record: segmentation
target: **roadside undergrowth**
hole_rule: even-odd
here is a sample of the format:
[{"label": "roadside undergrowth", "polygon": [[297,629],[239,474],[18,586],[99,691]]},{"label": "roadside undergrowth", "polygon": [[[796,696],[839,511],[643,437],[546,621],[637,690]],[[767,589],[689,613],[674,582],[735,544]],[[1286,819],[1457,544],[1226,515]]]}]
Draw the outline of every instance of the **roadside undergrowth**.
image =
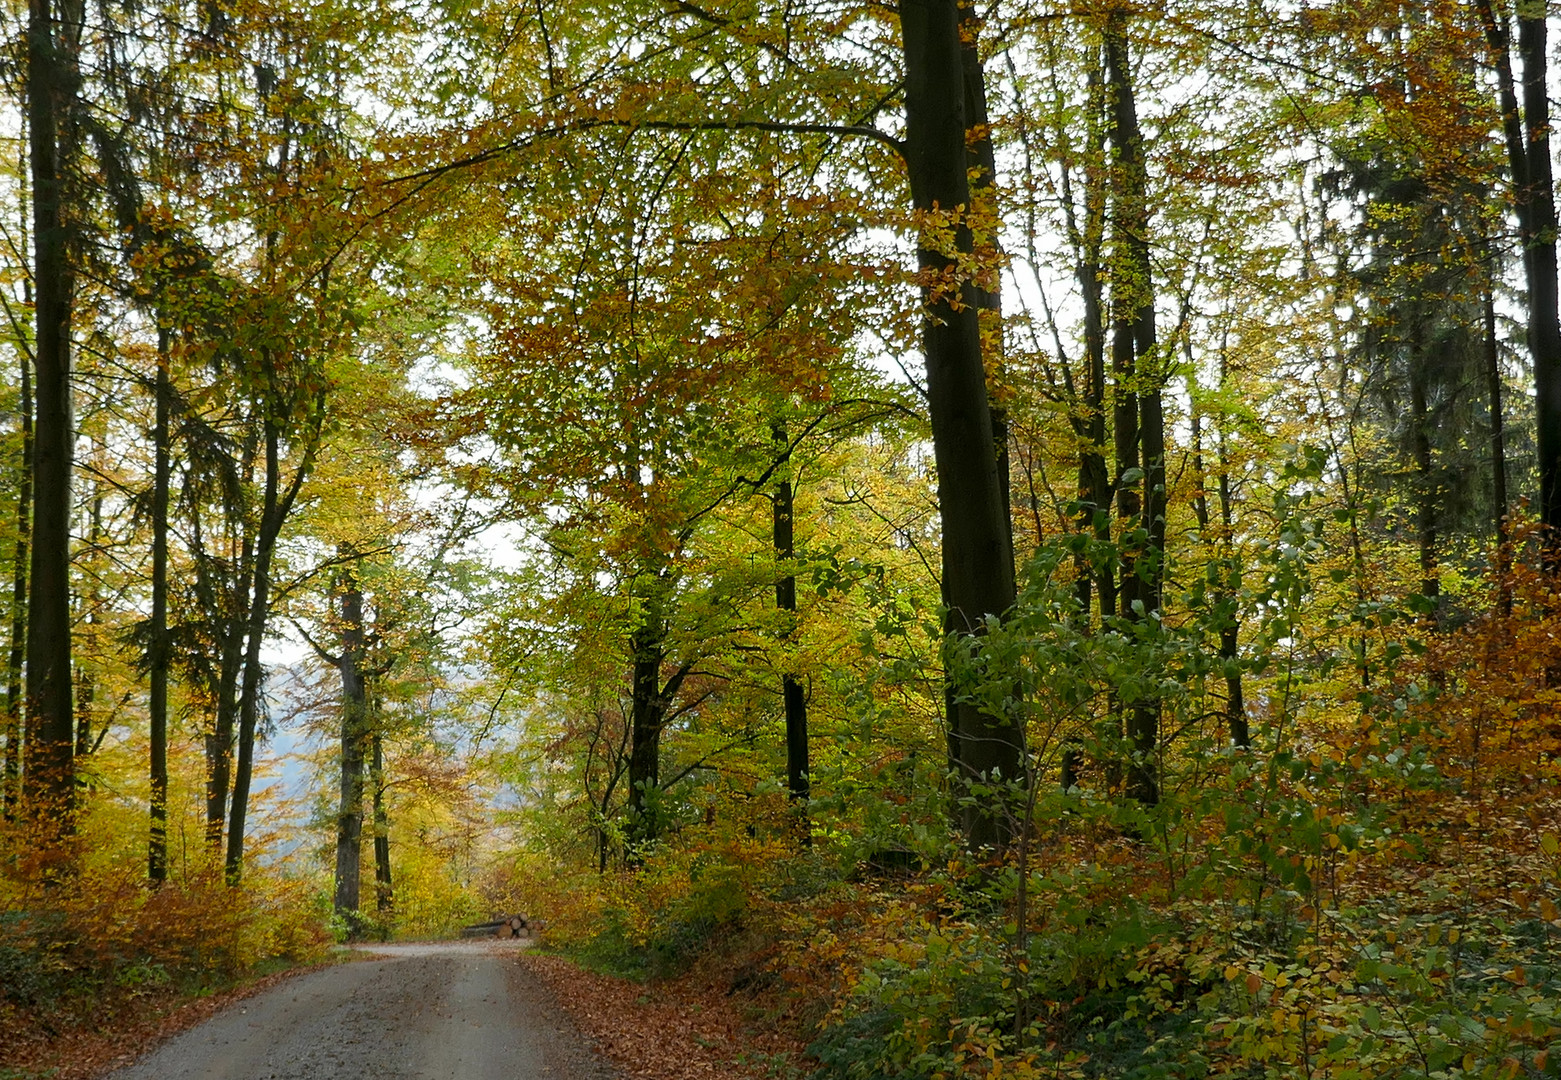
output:
[{"label": "roadside undergrowth", "polygon": [[[240,887],[229,887],[218,864],[182,863],[168,882],[149,888],[142,859],[133,841],[116,846],[89,821],[61,857],[61,847],[35,843],[20,824],[7,823],[0,836],[0,1079],[89,1077],[127,1060],[165,1036],[200,1021],[225,1003],[265,985],[272,975],[322,960],[330,939],[308,883],[255,864]],[[49,868],[33,865],[47,851],[56,863]]]},{"label": "roadside undergrowth", "polygon": [[[710,910],[697,881],[682,896],[641,889],[638,904],[621,906],[632,890],[559,893],[560,906],[581,905],[579,922],[565,910],[547,936],[589,971],[546,956],[530,958],[585,1029],[628,1075],[660,1079],[696,1075],[870,1077],[1489,1077],[1561,1076],[1561,865],[1555,840],[1561,798],[1373,793],[1370,814],[1321,807],[1314,821],[1295,810],[1312,793],[1299,761],[1287,789],[1295,801],[1254,850],[1212,818],[1199,830],[1200,860],[1168,868],[1166,851],[1078,814],[1036,840],[1020,934],[1013,861],[981,863],[950,850],[944,862],[888,873],[858,862],[818,879],[807,895],[781,895],[747,859],[723,864],[749,885]],[[667,869],[651,860],[617,887]]]},{"label": "roadside undergrowth", "polygon": [[581,968],[559,956],[531,954],[521,959],[549,988],[577,1026],[622,1075],[640,1080],[692,1080],[700,1078],[800,1076],[805,1044],[796,1037],[772,1026],[755,1025],[752,996],[733,993],[715,965],[674,977],[644,983]]},{"label": "roadside undergrowth", "polygon": [[[534,910],[549,913],[548,943],[598,973],[589,982],[656,1031],[684,1031],[661,1007],[707,1008],[781,1040],[786,1052],[752,1057],[749,1075],[808,1076],[831,1080],[1065,1077],[1128,1080],[1216,1077],[1530,1080],[1561,1076],[1561,734],[1555,722],[1556,598],[1520,581],[1514,615],[1430,633],[1402,623],[1370,644],[1385,661],[1371,681],[1324,671],[1305,685],[1280,673],[1252,683],[1257,720],[1252,748],[1231,746],[1218,731],[1162,748],[1162,800],[1147,808],[1122,797],[1109,764],[1123,744],[1082,729],[1083,780],[1064,792],[1045,761],[1010,792],[1013,844],[1003,857],[966,853],[946,826],[948,795],[917,803],[894,793],[892,761],[882,801],[899,823],[889,834],[847,819],[814,820],[811,844],[803,847],[782,799],[743,798],[639,851],[631,868],[561,872],[537,860],[518,873]],[[1160,641],[1140,669],[1174,672],[1173,646]],[[1188,676],[1180,708],[1212,713]],[[637,1062],[638,1035],[627,1036],[623,1061]],[[1026,698],[1047,705],[1047,683]]]},{"label": "roadside undergrowth", "polygon": [[136,997],[105,1000],[95,1016],[41,1020],[36,1016],[9,1012],[0,1031],[0,1045],[6,1048],[0,1063],[0,1080],[95,1080],[131,1063],[170,1038],[200,1024],[235,1003],[265,991],[287,979],[327,965],[313,963],[260,974],[259,970],[230,986],[194,995],[169,987]]}]

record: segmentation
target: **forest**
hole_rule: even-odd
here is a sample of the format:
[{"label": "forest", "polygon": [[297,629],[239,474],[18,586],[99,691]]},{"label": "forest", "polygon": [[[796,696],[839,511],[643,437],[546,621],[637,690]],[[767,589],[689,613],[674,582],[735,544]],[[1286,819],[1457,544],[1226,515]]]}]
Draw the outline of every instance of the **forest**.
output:
[{"label": "forest", "polygon": [[0,1078],[38,1077],[18,1048],[321,958],[332,941],[443,936],[502,911],[545,920],[542,946],[594,971],[655,985],[698,976],[798,1050],[735,1061],[731,1076],[832,1077],[1561,1077],[1561,346],[1548,3],[1524,0],[33,0],[6,6],[0,65],[0,630],[7,650],[0,720]]}]

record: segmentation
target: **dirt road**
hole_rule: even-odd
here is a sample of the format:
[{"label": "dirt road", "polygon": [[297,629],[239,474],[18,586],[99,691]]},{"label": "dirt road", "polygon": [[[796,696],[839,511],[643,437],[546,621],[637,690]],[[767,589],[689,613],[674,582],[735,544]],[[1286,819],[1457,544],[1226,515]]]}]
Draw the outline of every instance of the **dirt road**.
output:
[{"label": "dirt road", "polygon": [[592,1053],[540,985],[515,961],[514,947],[484,941],[376,946],[373,957],[293,978],[267,992],[245,1000],[167,1043],[129,1067],[110,1074],[110,1080],[565,1080],[609,1080],[616,1075]]}]

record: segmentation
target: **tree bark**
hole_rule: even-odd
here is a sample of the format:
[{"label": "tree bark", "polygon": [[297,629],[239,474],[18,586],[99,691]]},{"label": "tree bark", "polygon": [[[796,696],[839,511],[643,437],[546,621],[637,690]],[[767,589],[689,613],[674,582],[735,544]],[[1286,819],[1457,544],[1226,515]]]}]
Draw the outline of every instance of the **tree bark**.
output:
[{"label": "tree bark", "polygon": [[[335,662],[342,680],[342,714],[340,732],[339,805],[337,823],[334,906],[336,914],[347,921],[349,937],[355,939],[361,934],[360,904],[361,850],[367,699],[364,676],[365,643],[362,591],[355,562],[348,561],[337,584],[340,598],[340,652]],[[341,553],[350,559],[353,554],[350,545],[342,545]]]},{"label": "tree bark", "polygon": [[383,735],[378,722],[378,710],[376,706],[371,744],[372,756],[371,769],[376,891],[376,911],[382,920],[394,913],[394,893],[390,853],[389,825],[385,794]]},{"label": "tree bark", "polygon": [[[642,608],[630,642],[632,655],[631,732],[628,778],[629,784],[629,834],[631,842],[650,841],[659,834],[658,808],[655,791],[659,782],[660,742],[665,710],[660,671],[665,658],[666,625],[658,595],[641,596]],[[660,580],[652,584],[653,593],[659,593]]]},{"label": "tree bark", "polygon": [[[810,794],[809,769],[809,735],[804,691],[791,671],[787,669],[782,678],[786,739],[788,792],[800,815],[801,834],[805,841],[810,837],[807,804]],[[796,580],[791,566],[795,555],[794,534],[794,495],[792,481],[788,475],[778,480],[773,498],[773,542],[778,564],[784,569],[775,582],[776,607],[783,613],[783,638],[789,641],[794,634],[796,603]],[[773,428],[774,440],[778,448],[789,457],[787,432],[784,424],[777,423]],[[788,461],[782,463],[782,468],[790,468]]]},{"label": "tree bark", "polygon": [[245,630],[246,643],[238,716],[237,757],[232,790],[225,858],[225,874],[230,884],[237,884],[242,875],[244,836],[253,767],[254,744],[258,723],[263,670],[260,654],[269,611],[271,562],[280,525],[280,433],[275,423],[269,419],[264,422],[265,466],[264,493],[255,553],[253,582]]},{"label": "tree bark", "polygon": [[[254,746],[261,704],[261,684],[264,672],[260,652],[270,611],[271,593],[271,570],[277,539],[302,486],[312,469],[320,438],[324,397],[316,398],[310,415],[304,420],[301,459],[284,491],[281,474],[281,428],[269,415],[263,422],[264,467],[265,471],[262,510],[255,540],[251,588],[245,630],[245,651],[238,711],[237,758],[234,772],[225,857],[225,874],[229,884],[236,884],[242,878],[244,834],[253,769]],[[267,366],[275,362],[268,354],[261,358]]]},{"label": "tree bark", "polygon": [[1001,254],[998,237],[999,215],[996,200],[996,166],[985,87],[984,68],[979,49],[980,19],[972,2],[958,3],[962,82],[965,114],[967,158],[966,164],[970,193],[969,219],[972,224],[972,248],[978,275],[972,283],[978,306],[977,318],[988,388],[994,448],[997,456],[997,471],[1005,520],[1011,521],[1011,468],[1003,352],[1001,294],[996,275]]},{"label": "tree bark", "polygon": [[[1159,618],[1164,568],[1166,503],[1161,358],[1157,349],[1152,271],[1149,254],[1147,184],[1126,32],[1126,13],[1116,8],[1109,14],[1105,30],[1107,89],[1112,111],[1111,136],[1115,164],[1113,228],[1116,251],[1113,281],[1113,366],[1117,380],[1115,441],[1118,461],[1118,511],[1127,526],[1144,529],[1144,546],[1135,552],[1125,547],[1122,560],[1121,613],[1125,619],[1149,623]],[[1128,794],[1145,805],[1158,802],[1157,762],[1160,701],[1146,698],[1132,704],[1126,719],[1126,734],[1133,754],[1128,771]],[[1122,478],[1135,469],[1142,472],[1141,488]]]},{"label": "tree bark", "polygon": [[[1089,145],[1086,150],[1083,224],[1074,228],[1080,257],[1074,271],[1082,301],[1084,366],[1081,399],[1083,415],[1075,428],[1080,437],[1078,472],[1079,511],[1078,530],[1108,545],[1112,536],[1110,513],[1113,491],[1106,458],[1106,339],[1102,256],[1108,171],[1104,165],[1107,125],[1100,116],[1104,105],[1103,77],[1098,59],[1087,74]],[[1108,567],[1095,570],[1081,554],[1078,570],[1079,609],[1086,623],[1090,617],[1092,584],[1098,597],[1101,619],[1115,614],[1117,601],[1116,579]]]},{"label": "tree bark", "polygon": [[240,680],[246,654],[245,646],[255,549],[253,532],[245,525],[243,507],[231,507],[228,516],[229,530],[242,530],[242,538],[228,537],[230,551],[237,551],[237,567],[231,586],[226,612],[216,613],[220,628],[220,656],[213,731],[207,736],[206,842],[215,851],[222,850],[234,760],[236,722],[239,714]]},{"label": "tree bark", "polygon": [[1419,591],[1432,605],[1426,624],[1434,629],[1437,622],[1436,606],[1440,584],[1437,560],[1437,536],[1438,486],[1435,480],[1426,384],[1428,358],[1424,357],[1417,338],[1411,351],[1414,357],[1409,374],[1411,406],[1411,441],[1412,457],[1416,473],[1416,531],[1421,578]]},{"label": "tree bark", "polygon": [[72,707],[70,586],[69,579],[73,426],[71,376],[72,278],[60,138],[75,88],[72,61],[57,31],[52,0],[30,0],[27,42],[27,90],[33,209],[37,398],[34,444],[34,512],[32,527],[26,663],[27,735],[26,792],[37,817],[68,833],[74,825],[74,716]]},{"label": "tree bark", "polygon": [[23,680],[26,646],[29,552],[32,491],[33,443],[32,359],[23,348],[20,352],[20,385],[21,463],[17,493],[17,530],[14,548],[9,651],[7,677],[5,731],[7,752],[3,778],[3,803],[5,820],[14,819],[21,792],[23,749]]},{"label": "tree bark", "polygon": [[1477,0],[1477,7],[1496,66],[1504,136],[1513,186],[1528,296],[1527,336],[1534,367],[1541,521],[1545,528],[1545,565],[1554,570],[1561,564],[1561,313],[1557,274],[1557,218],[1549,143],[1547,12],[1518,4],[1518,50],[1524,66],[1521,87],[1513,75],[1510,29],[1505,14],[1498,19],[1490,0]]},{"label": "tree bark", "polygon": [[83,582],[79,590],[80,610],[76,632],[80,647],[74,650],[75,710],[75,757],[84,758],[91,752],[94,736],[98,662],[100,655],[99,622],[102,599],[100,586],[102,549],[105,533],[103,524],[104,486],[100,476],[103,441],[95,438],[90,441],[92,456],[89,463],[91,496],[88,502],[88,530],[83,557]]},{"label": "tree bark", "polygon": [[171,407],[169,331],[158,328],[158,363],[155,382],[154,478],[151,514],[152,532],[152,591],[149,635],[150,829],[148,852],[148,876],[153,883],[162,883],[167,875],[168,707],[168,678],[169,654],[167,621],[169,492],[171,465],[169,422]]},{"label": "tree bark", "polygon": [[[1234,745],[1243,749],[1251,746],[1250,732],[1244,701],[1243,676],[1239,661],[1238,637],[1240,625],[1234,595],[1219,597],[1220,606],[1229,605],[1229,614],[1221,620],[1219,655],[1225,670],[1227,689],[1226,715],[1228,732]],[[1222,571],[1233,576],[1240,573],[1235,551],[1234,502],[1230,479],[1231,468],[1227,441],[1222,429],[1218,439],[1218,486],[1221,528],[1220,536]],[[1220,388],[1226,389],[1229,377],[1229,357],[1222,349],[1220,361]]]},{"label": "tree bark", "polygon": [[1508,516],[1507,472],[1503,404],[1503,382],[1501,373],[1494,293],[1490,277],[1492,270],[1488,267],[1483,299],[1484,343],[1491,432],[1493,522],[1496,551],[1498,582],[1498,606],[1502,616],[1507,619],[1512,614],[1511,549]]},{"label": "tree bark", "polygon": [[[970,644],[967,636],[985,634],[986,619],[1007,615],[1015,601],[1011,524],[1006,510],[982,354],[979,321],[981,301],[967,268],[974,249],[970,221],[971,195],[967,172],[966,69],[956,0],[900,0],[905,69],[906,155],[913,206],[934,221],[922,229],[917,248],[924,308],[922,331],[943,543],[943,593],[950,632],[945,647],[948,669],[956,670]],[[951,766],[968,780],[1000,776],[1010,782],[1023,775],[1024,729],[1009,718],[989,715],[952,690],[947,701]],[[999,800],[976,800],[961,810],[961,822],[971,848],[1006,846],[1011,836],[1011,817]],[[941,241],[938,234],[952,235],[952,247]]]}]

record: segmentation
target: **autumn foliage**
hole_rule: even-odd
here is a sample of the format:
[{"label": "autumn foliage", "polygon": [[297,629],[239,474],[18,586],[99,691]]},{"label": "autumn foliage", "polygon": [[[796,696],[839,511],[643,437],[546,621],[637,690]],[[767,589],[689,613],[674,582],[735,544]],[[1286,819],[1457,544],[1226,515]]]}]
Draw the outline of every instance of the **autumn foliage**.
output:
[{"label": "autumn foliage", "polygon": [[[742,0],[333,5],[105,4],[79,28],[35,2],[29,52],[10,104],[34,106],[29,154],[0,166],[6,221],[48,211],[0,254],[6,300],[0,575],[11,581],[0,843],[0,1032],[21,1037],[315,956],[327,935],[443,935],[499,911],[545,920],[545,945],[600,972],[743,1007],[778,1037],[741,1068],[824,1079],[1016,1077],[1522,1078],[1561,1075],[1561,598],[1552,527],[1561,519],[1561,404],[1547,8],[1524,0],[1272,4]],[[664,1028],[735,1044],[673,1007]],[[300,803],[265,774],[285,750]],[[592,979],[619,1006],[640,994]]]},{"label": "autumn foliage", "polygon": [[77,857],[65,863],[36,864],[48,847],[37,843],[26,826],[10,821],[0,835],[0,1037],[7,1065],[48,1057],[74,1068],[93,1048],[75,1045],[86,1033],[100,1030],[138,1032],[148,1019],[170,1013],[193,995],[211,995],[264,971],[319,959],[329,941],[304,879],[259,870],[241,890],[225,884],[220,862],[213,858],[184,863],[157,889],[146,886],[144,848],[121,837],[117,845],[107,824],[98,820],[65,841]]},{"label": "autumn foliage", "polygon": [[[810,1044],[786,1066],[828,1077],[1159,1076],[1383,1077],[1413,1075],[1507,1078],[1555,1075],[1561,1038],[1555,959],[1561,944],[1561,849],[1557,824],[1561,745],[1552,716],[1558,608],[1548,576],[1521,558],[1507,581],[1486,581],[1491,597],[1510,592],[1513,611],[1436,629],[1415,615],[1412,597],[1370,634],[1373,661],[1392,658],[1367,685],[1341,692],[1332,672],[1301,680],[1272,667],[1263,678],[1260,748],[1245,750],[1187,732],[1166,750],[1167,799],[1150,811],[1122,799],[1100,766],[1069,792],[1055,788],[1055,760],[1035,777],[1023,847],[1000,858],[971,857],[939,824],[935,804],[899,803],[924,829],[893,853],[869,847],[851,820],[816,824],[811,848],[799,848],[780,805],[682,828],[628,871],[560,877],[528,864],[528,895],[553,914],[546,941],[596,968],[680,985],[723,986],[756,1023]],[[1125,687],[1138,674],[1095,657],[1093,670]],[[1163,641],[1139,655],[1165,672],[1176,649]],[[1179,692],[1198,695],[1198,679],[1189,676]],[[1303,643],[1275,639],[1279,653]],[[1131,649],[1110,662],[1132,665]]]}]

